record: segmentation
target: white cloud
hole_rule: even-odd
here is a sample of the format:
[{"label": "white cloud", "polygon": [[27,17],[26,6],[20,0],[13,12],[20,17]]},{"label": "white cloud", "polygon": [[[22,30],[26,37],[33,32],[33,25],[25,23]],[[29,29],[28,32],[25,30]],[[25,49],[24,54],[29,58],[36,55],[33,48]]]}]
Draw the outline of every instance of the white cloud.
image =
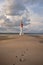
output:
[{"label": "white cloud", "polygon": [[[42,4],[43,3],[43,0],[5,0],[4,5],[0,9],[1,10],[1,15],[0,15],[0,27],[3,27],[4,26],[4,29],[6,27],[7,31],[9,31],[9,32],[15,32],[15,31],[19,31],[19,25],[20,25],[20,22],[22,17],[24,18],[22,19],[24,24],[24,32],[40,32],[41,31],[42,32],[43,31],[43,16],[40,16],[43,15],[43,5]],[[35,12],[35,8],[37,9],[37,12]],[[29,25],[29,23],[32,23]],[[41,14],[41,15],[39,15],[39,14]],[[42,15],[41,12],[42,12]],[[3,15],[2,15],[3,12]],[[40,13],[38,14],[38,13]],[[42,8],[41,7],[42,7]],[[39,8],[39,9],[38,9]],[[39,11],[40,10],[40,11]],[[39,11],[39,12],[38,11]],[[30,21],[29,20],[30,20]],[[15,28],[16,27],[16,28]]]},{"label": "white cloud", "polygon": [[[28,5],[30,4],[31,5],[35,5],[35,3],[37,7],[37,4],[42,4],[43,2],[43,0],[6,0],[6,14],[9,15],[21,15],[26,8],[25,4],[26,5],[30,6]],[[10,4],[9,5],[9,3],[10,3]]]},{"label": "white cloud", "polygon": [[[6,10],[6,14],[11,15],[21,15],[22,13],[25,9],[25,7],[22,1],[18,0],[12,0],[14,1],[10,0],[9,1],[7,0]],[[22,2],[22,3],[21,4],[21,2]],[[9,5],[9,3],[10,3],[10,4]]]},{"label": "white cloud", "polygon": [[[43,33],[43,17],[38,15],[33,12],[31,12],[30,20],[32,20],[30,22],[32,23],[29,25],[27,25],[27,32],[32,33]],[[26,31],[25,30],[25,32],[26,32]]]}]

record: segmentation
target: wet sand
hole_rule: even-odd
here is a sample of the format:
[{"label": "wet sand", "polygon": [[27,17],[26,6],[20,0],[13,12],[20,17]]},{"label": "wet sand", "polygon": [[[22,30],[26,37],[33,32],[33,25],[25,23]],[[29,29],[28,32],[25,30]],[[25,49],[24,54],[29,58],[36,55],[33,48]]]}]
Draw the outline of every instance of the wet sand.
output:
[{"label": "wet sand", "polygon": [[43,65],[43,35],[38,36],[36,35],[37,36],[27,35],[20,36],[18,35],[3,35],[5,36],[0,36],[0,65]]}]

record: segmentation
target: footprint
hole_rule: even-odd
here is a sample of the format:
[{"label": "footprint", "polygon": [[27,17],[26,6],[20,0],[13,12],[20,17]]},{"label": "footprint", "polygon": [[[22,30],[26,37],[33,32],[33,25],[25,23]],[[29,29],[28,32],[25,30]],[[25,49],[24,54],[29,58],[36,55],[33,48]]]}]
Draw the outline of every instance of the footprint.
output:
[{"label": "footprint", "polygon": [[15,65],[14,63],[13,65]]},{"label": "footprint", "polygon": [[17,55],[16,58],[18,57]]},{"label": "footprint", "polygon": [[24,56],[24,54],[20,55],[23,56]]},{"label": "footprint", "polygon": [[24,58],[20,58],[19,60],[20,62],[24,62],[26,60]]}]

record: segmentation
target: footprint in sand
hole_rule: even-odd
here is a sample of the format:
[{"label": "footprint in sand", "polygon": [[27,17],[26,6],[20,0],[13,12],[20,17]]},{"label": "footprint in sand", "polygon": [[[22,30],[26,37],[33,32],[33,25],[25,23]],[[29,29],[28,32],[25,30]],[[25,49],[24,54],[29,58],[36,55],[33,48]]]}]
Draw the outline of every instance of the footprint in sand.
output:
[{"label": "footprint in sand", "polygon": [[24,58],[20,58],[19,60],[20,62],[24,62],[26,60]]},{"label": "footprint in sand", "polygon": [[23,56],[24,56],[24,54],[20,55]]},{"label": "footprint in sand", "polygon": [[18,57],[17,55],[16,58]]}]

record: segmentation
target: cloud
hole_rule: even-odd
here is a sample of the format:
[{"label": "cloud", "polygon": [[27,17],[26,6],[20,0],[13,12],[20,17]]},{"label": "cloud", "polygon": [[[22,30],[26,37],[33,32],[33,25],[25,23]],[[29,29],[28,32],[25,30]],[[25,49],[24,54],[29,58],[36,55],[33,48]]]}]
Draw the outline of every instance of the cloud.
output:
[{"label": "cloud", "polygon": [[43,30],[43,24],[42,26],[43,22],[43,0],[5,0],[5,4],[0,10],[2,11],[1,14],[3,13],[3,15],[0,15],[0,21],[3,23],[0,23],[0,27],[1,26],[7,27],[7,31],[12,32],[19,31],[20,30],[19,27],[21,19],[22,19],[24,26],[24,32],[42,32]]},{"label": "cloud", "polygon": [[43,2],[43,0],[23,0],[24,2],[24,3],[28,4],[26,3],[33,5],[34,4],[38,4],[36,3],[42,4]]},{"label": "cloud", "polygon": [[[7,2],[6,7],[6,14],[9,15],[19,15],[23,14],[23,11],[26,10],[26,5],[29,5],[27,6],[37,4],[42,4],[43,2],[43,0],[6,0],[6,4]],[[10,4],[9,5],[9,3],[10,3]]]},{"label": "cloud", "polygon": [[36,14],[33,12],[32,12],[30,17],[31,21],[30,20],[31,24],[26,26],[27,30],[25,30],[25,32],[34,33],[43,33],[43,16],[40,16]]},{"label": "cloud", "polygon": [[[25,9],[25,5],[24,7],[23,1],[22,4],[20,0],[12,0],[14,1],[10,0],[9,0],[6,6],[6,14],[9,15],[21,15]],[[9,5],[9,3],[10,3],[10,4]]]},{"label": "cloud", "polygon": [[[21,17],[19,16],[13,16],[15,17],[11,16],[7,16],[4,15],[0,16],[0,25],[5,26],[11,28],[15,27],[19,27],[20,25]],[[31,21],[27,20],[26,13],[24,18],[24,14],[21,16],[23,16],[22,21],[24,25],[25,26],[31,23],[29,22]]]}]

